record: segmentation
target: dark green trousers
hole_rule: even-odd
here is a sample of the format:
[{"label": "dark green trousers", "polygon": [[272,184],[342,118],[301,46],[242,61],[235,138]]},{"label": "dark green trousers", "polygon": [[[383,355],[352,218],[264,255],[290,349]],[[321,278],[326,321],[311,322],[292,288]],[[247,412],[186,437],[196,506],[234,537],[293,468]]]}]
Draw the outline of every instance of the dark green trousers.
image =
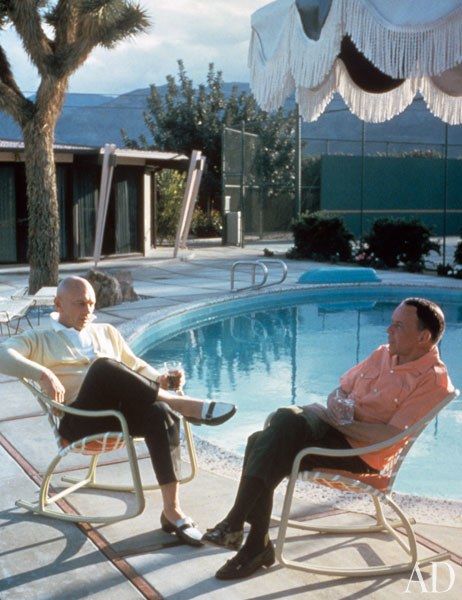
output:
[{"label": "dark green trousers", "polygon": [[[244,459],[243,472],[243,477],[255,477],[263,480],[266,488],[272,490],[291,472],[294,459],[300,450],[309,446],[338,449],[352,449],[343,434],[325,422],[313,413],[302,411],[300,407],[279,408],[272,418],[269,425],[265,430],[254,433],[248,438]],[[378,472],[358,457],[333,457],[314,455],[309,455],[302,461],[302,470],[310,470],[320,467],[337,468],[356,472],[371,473]]]}]

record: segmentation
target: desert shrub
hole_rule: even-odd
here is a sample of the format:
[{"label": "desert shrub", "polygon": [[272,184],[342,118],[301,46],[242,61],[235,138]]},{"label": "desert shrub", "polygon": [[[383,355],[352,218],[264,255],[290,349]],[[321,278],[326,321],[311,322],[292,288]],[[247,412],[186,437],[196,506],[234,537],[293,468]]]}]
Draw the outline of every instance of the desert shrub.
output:
[{"label": "desert shrub", "polygon": [[437,265],[437,275],[449,277],[458,279],[462,279],[462,269],[456,267],[452,265],[441,263]]},{"label": "desert shrub", "polygon": [[418,220],[390,219],[379,219],[374,222],[370,234],[365,237],[365,247],[368,255],[381,261],[388,267],[396,267],[400,263],[404,264],[405,268],[410,271],[420,271],[423,267],[423,259],[429,252],[433,250],[439,253],[440,245],[430,240],[431,230]]},{"label": "desert shrub", "polygon": [[328,213],[318,212],[313,214],[306,213],[302,214],[300,218],[294,221],[291,226],[294,237],[294,247],[286,254],[290,258],[312,258],[318,260],[338,260],[347,261],[351,260],[352,252],[351,243],[354,237],[345,226],[343,220],[337,217],[332,217]]},{"label": "desert shrub", "polygon": [[454,262],[457,264],[462,264],[462,240],[460,240],[457,244],[454,255]]},{"label": "desert shrub", "polygon": [[175,170],[165,169],[157,175],[158,200],[157,207],[157,236],[160,241],[173,242],[175,238],[184,192],[186,175]]},{"label": "desert shrub", "polygon": [[220,212],[214,208],[209,212],[204,211],[200,207],[196,207],[193,214],[191,226],[191,233],[199,237],[220,237],[222,234],[222,218]]}]

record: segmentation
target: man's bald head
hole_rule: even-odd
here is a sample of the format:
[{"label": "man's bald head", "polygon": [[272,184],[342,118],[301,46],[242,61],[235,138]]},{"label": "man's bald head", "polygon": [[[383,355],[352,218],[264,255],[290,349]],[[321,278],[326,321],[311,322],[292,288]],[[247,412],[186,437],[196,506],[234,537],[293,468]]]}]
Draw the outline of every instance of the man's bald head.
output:
[{"label": "man's bald head", "polygon": [[79,331],[84,327],[89,324],[95,305],[95,293],[93,288],[89,282],[85,279],[77,276],[69,276],[62,280],[58,286],[55,301],[55,307],[59,314],[59,322],[67,327],[72,327]]},{"label": "man's bald head", "polygon": [[75,276],[68,276],[62,280],[59,284],[57,288],[57,296],[61,296],[70,294],[74,294],[81,291],[83,289],[93,289],[89,281],[81,277]]}]

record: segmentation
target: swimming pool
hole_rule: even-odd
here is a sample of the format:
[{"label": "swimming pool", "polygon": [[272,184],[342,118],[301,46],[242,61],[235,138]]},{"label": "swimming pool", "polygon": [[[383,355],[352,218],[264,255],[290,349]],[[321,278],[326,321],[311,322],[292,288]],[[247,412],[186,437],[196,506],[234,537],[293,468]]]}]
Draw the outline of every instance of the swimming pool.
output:
[{"label": "swimming pool", "polygon": [[[180,311],[175,315],[161,319],[133,342],[133,349],[153,365],[161,365],[165,360],[181,359],[185,365],[188,394],[234,402],[240,407],[237,415],[229,422],[218,428],[200,428],[195,432],[219,446],[242,453],[249,434],[261,427],[267,414],[281,405],[325,402],[326,395],[337,385],[339,376],[355,363],[364,358],[378,345],[386,342],[386,331],[392,310],[400,300],[408,296],[422,295],[441,303],[449,326],[439,349],[456,387],[462,388],[462,369],[459,358],[462,336],[462,296],[460,290],[445,290],[397,286],[362,286],[299,288],[288,291],[245,296],[229,301],[215,302]],[[459,475],[462,440],[462,403],[458,399],[445,409],[417,441],[400,472],[396,487],[401,492],[458,499],[462,499],[462,479]],[[432,477],[428,478],[430,462]]]}]

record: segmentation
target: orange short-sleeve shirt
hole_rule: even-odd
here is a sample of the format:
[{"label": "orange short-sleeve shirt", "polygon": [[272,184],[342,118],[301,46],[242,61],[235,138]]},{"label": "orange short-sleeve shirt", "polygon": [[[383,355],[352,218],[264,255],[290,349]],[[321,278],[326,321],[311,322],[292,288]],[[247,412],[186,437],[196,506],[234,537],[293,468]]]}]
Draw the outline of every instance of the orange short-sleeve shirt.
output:
[{"label": "orange short-sleeve shirt", "polygon": [[[420,419],[454,390],[445,366],[441,360],[436,346],[419,359],[401,365],[397,364],[396,356],[390,354],[388,345],[382,345],[367,358],[344,374],[340,380],[342,389],[355,399],[355,420],[364,422],[388,424],[403,430]],[[381,469],[399,448],[395,446],[382,451],[362,455],[362,459],[376,469]],[[347,437],[347,441],[355,449],[369,444]]]}]

